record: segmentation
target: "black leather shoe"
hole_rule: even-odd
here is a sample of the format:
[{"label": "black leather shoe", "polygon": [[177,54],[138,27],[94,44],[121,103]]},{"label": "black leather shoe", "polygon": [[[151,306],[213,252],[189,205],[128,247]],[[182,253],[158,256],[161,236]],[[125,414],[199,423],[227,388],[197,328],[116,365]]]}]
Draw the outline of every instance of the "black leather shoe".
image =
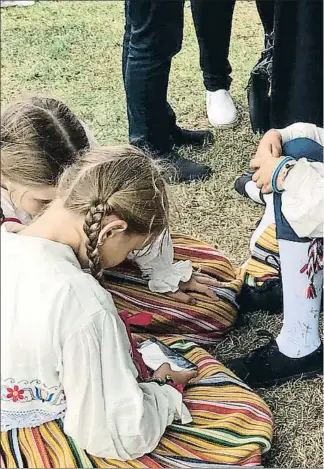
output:
[{"label": "black leather shoe", "polygon": [[171,153],[161,155],[159,158],[163,161],[164,160],[169,164],[173,165],[173,170],[171,169],[170,173],[170,178],[171,182],[178,182],[176,183],[198,181],[206,180],[211,177],[212,173],[211,168],[203,164],[197,163],[183,157],[176,151],[169,152]]},{"label": "black leather shoe", "polygon": [[197,181],[206,180],[211,177],[212,173],[211,167],[192,161],[181,156],[175,149],[167,152],[162,152],[155,148],[143,139],[132,139],[131,144],[139,148],[151,157],[165,163],[166,165],[166,171],[165,175],[166,179],[169,178],[170,182],[176,182],[176,183]]},{"label": "black leather shoe", "polygon": [[196,147],[201,147],[214,144],[215,140],[214,136],[212,132],[208,130],[189,130],[183,129],[177,126],[175,130],[171,135],[175,146],[184,146],[184,145]]},{"label": "black leather shoe", "polygon": [[312,353],[302,358],[290,358],[280,352],[276,342],[272,335],[266,331],[259,331],[261,337],[269,337],[270,341],[264,346],[254,350],[246,355],[236,359],[230,360],[226,365],[235,375],[252,388],[268,387],[284,383],[298,378],[305,379],[314,377],[323,374],[323,344],[316,350]]}]

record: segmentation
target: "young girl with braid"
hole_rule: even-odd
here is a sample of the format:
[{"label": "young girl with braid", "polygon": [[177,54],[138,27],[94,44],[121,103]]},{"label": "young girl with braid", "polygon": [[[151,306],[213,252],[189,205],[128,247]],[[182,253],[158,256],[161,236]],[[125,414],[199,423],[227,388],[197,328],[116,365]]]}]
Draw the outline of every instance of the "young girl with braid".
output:
[{"label": "young girl with braid", "polygon": [[[235,322],[237,311],[236,296],[239,292],[242,284],[230,262],[223,254],[201,242],[186,236],[175,235],[171,238],[168,232],[164,232],[153,244],[141,251],[132,253],[128,256],[132,261],[131,271],[126,274],[118,269],[110,270],[110,274],[108,289],[112,294],[119,310],[127,310],[133,314],[147,310],[152,316],[151,324],[145,326],[144,332],[159,335],[182,335],[199,343],[212,344],[223,337]],[[7,228],[9,222],[29,223],[33,216],[37,215],[55,195],[55,187],[62,170],[74,162],[79,152],[100,146],[84,123],[79,120],[66,105],[52,98],[33,97],[10,105],[3,112],[1,118],[1,204]],[[137,332],[143,332],[143,326],[133,326]],[[194,274],[194,270],[200,270],[200,275]],[[16,225],[10,229],[18,230]]]},{"label": "young girl with braid", "polygon": [[[169,204],[161,171],[153,160],[131,147],[107,147],[88,152],[64,172],[57,190],[57,197],[35,221],[17,233],[8,232],[2,227],[1,266],[6,275],[1,278],[2,323],[1,442],[2,467],[58,468],[103,467],[182,467],[186,465],[216,468],[219,464],[246,466],[255,466],[261,464],[261,457],[270,447],[272,424],[270,411],[262,399],[206,352],[192,343],[178,338],[168,339],[164,342],[178,350],[199,367],[196,372],[174,372],[165,363],[153,375],[138,358],[135,367],[131,336],[120,318],[111,295],[101,286],[103,266],[112,268],[123,261],[132,251],[142,249],[157,239],[168,227]],[[91,274],[83,270],[90,267]]]}]

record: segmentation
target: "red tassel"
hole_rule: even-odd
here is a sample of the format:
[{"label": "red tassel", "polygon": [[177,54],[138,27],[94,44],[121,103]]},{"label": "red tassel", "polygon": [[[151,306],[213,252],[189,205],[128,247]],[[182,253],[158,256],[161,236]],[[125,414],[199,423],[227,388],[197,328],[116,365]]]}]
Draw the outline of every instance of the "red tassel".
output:
[{"label": "red tassel", "polygon": [[306,291],[306,295],[307,299],[313,299],[317,297],[316,291],[313,285],[309,285],[309,286]]},{"label": "red tassel", "polygon": [[300,268],[300,273],[302,273],[306,272],[306,271],[308,268],[308,263],[306,263],[302,268],[301,270]]}]

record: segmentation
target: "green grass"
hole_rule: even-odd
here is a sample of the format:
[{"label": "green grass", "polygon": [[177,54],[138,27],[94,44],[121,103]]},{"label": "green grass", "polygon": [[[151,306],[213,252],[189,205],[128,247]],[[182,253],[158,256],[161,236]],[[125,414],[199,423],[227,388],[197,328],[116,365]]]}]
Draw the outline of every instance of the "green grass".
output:
[{"label": "green grass", "polygon": [[[37,92],[61,98],[82,118],[87,121],[102,143],[127,142],[127,125],[125,101],[121,72],[121,51],[124,21],[122,1],[58,1],[40,3],[28,8],[12,8],[2,11],[2,27],[1,98],[4,103],[24,94]],[[245,88],[251,68],[257,59],[263,42],[261,27],[254,2],[238,1],[236,6],[230,58],[233,69],[232,94],[240,112],[240,122],[236,130],[215,131],[216,143],[210,150],[201,153],[189,152],[189,156],[210,164],[216,170],[212,180],[203,184],[180,185],[172,188],[173,199],[177,202],[173,223],[174,228],[207,241],[227,253],[237,266],[247,258],[249,237],[262,213],[261,208],[237,196],[233,190],[233,180],[245,168],[256,147],[256,140],[250,129]],[[267,467],[323,467],[322,443],[323,401],[322,380],[316,379],[311,381],[290,383],[261,393],[274,412],[276,429],[273,447],[265,463]],[[186,17],[183,49],[173,62],[169,92],[169,99],[177,114],[179,123],[188,128],[203,128],[208,126],[205,114],[205,94],[199,67],[198,50],[189,8],[185,9]],[[233,332],[215,351],[220,360],[249,351],[260,327],[276,333],[280,330],[282,317],[268,317],[261,313],[251,315],[243,326]]]}]

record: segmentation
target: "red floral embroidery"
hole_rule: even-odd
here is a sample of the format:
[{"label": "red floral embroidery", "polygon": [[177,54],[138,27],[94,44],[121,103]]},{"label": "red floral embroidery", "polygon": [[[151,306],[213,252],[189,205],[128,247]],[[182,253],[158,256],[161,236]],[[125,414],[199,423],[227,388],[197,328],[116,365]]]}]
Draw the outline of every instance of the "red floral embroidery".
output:
[{"label": "red floral embroidery", "polygon": [[16,402],[23,399],[24,390],[19,388],[16,384],[13,388],[7,388],[8,393],[7,396],[8,399],[12,399],[14,403],[15,402]]}]

